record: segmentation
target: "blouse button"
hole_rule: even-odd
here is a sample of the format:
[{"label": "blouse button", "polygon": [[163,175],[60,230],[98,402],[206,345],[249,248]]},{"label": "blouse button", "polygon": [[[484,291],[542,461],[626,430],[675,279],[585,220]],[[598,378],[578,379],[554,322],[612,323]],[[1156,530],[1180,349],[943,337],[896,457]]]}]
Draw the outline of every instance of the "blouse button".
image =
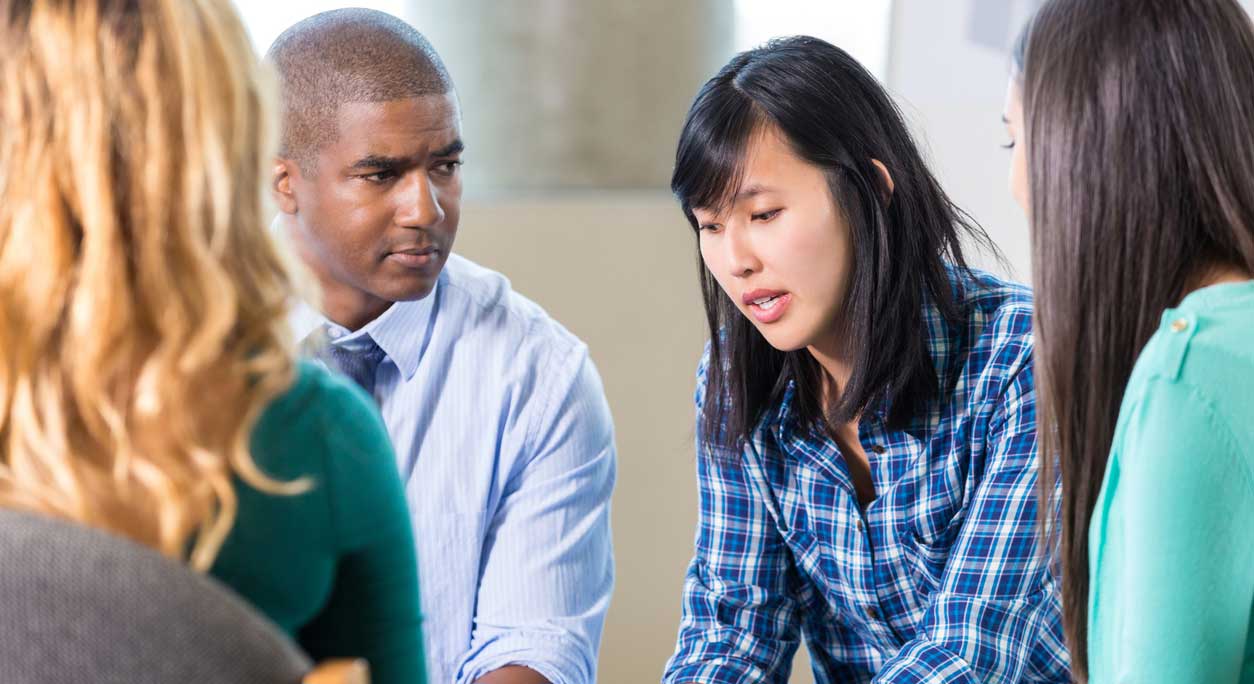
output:
[{"label": "blouse button", "polygon": [[1180,318],[1172,322],[1170,326],[1171,330],[1176,333],[1184,332],[1188,327],[1188,319]]}]

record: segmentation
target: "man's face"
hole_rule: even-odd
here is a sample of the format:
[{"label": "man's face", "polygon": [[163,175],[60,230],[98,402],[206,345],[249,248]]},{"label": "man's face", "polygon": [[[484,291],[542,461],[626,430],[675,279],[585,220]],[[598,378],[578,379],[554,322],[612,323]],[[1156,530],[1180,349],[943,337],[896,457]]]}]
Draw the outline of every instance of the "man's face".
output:
[{"label": "man's face", "polygon": [[311,173],[304,173],[296,164],[284,161],[277,185],[282,209],[294,219],[289,224],[299,253],[320,280],[324,296],[323,310],[333,321],[354,329],[366,324],[395,302],[421,299],[430,294],[451,250],[457,230],[462,189],[460,115],[454,93],[382,102],[344,104],[338,110],[336,140],[318,151]]}]

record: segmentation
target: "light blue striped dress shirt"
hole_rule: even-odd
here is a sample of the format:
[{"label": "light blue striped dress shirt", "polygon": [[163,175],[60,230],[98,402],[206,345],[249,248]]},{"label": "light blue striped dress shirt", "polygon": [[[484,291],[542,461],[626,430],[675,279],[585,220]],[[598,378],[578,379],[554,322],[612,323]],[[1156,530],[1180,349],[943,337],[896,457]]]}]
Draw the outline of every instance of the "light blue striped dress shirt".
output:
[{"label": "light blue striped dress shirt", "polygon": [[556,684],[584,684],[594,681],[599,643],[614,580],[609,504],[616,473],[613,426],[601,383],[585,345],[533,303],[512,291],[506,278],[452,254],[432,294],[420,301],[398,303],[360,330],[351,333],[303,305],[292,314],[298,341],[322,329],[334,344],[353,349],[374,342],[388,354],[376,371],[374,394],[394,444],[412,515],[419,561],[430,682],[466,684],[509,663],[529,666]]}]

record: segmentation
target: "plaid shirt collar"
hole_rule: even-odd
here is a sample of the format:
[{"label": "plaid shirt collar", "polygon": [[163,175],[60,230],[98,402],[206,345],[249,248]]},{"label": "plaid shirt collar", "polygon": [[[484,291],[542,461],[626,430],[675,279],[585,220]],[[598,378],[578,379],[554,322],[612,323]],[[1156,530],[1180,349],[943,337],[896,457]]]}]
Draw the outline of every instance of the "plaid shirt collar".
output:
[{"label": "plaid shirt collar", "polygon": [[[946,389],[952,386],[961,368],[967,342],[967,326],[949,324],[934,305],[929,304],[924,313],[926,344],[940,390],[925,403],[926,410],[918,413],[902,428],[918,441],[926,441],[939,427],[944,408],[947,404]],[[795,438],[803,427],[795,416],[796,380],[789,380],[772,410],[764,411],[751,438],[759,443],[768,432],[781,444]],[[882,425],[886,424],[895,398],[884,393],[868,407],[869,419]],[[962,289],[955,278],[955,296],[961,301]]]}]

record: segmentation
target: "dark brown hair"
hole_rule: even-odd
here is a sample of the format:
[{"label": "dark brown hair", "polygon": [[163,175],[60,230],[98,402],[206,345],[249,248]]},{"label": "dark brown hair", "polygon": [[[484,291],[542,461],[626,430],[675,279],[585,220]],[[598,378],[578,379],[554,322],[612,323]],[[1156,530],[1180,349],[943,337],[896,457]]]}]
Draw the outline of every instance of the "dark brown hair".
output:
[{"label": "dark brown hair", "polygon": [[1059,555],[1063,582],[1063,617],[1077,681],[1087,680],[1088,528],[1106,467],[1124,391],[1139,352],[1159,326],[1163,311],[1178,304],[1190,285],[1210,267],[1231,266],[1254,270],[1254,36],[1249,17],[1234,0],[1051,0],[1032,21],[1022,70],[1029,177],[1036,308],[1035,333],[1042,465],[1041,494],[1052,499],[1054,483],[1061,477],[1061,501],[1042,506],[1042,511],[1061,510],[1057,527],[1045,531]]},{"label": "dark brown hair", "polygon": [[[822,402],[822,369],[806,350],[784,352],[774,349],[728,298],[699,257],[698,266],[710,335],[710,370],[700,436],[707,444],[730,448],[750,434],[766,408],[777,400],[789,381],[796,382],[798,414],[803,424],[822,426],[845,423],[886,398],[891,400],[889,425],[902,425],[947,388],[941,386],[926,344],[925,306],[931,305],[951,324],[966,319],[960,296],[951,281],[951,270],[968,273],[962,240],[1000,256],[983,230],[949,199],[927,167],[896,105],[875,78],[845,51],[817,38],[795,35],[737,55],[699,90],[681,132],[671,186],[695,234],[700,234],[693,209],[723,206],[739,189],[747,145],[754,132],[770,126],[778,130],[799,157],[825,171],[832,199],[846,218],[853,236],[854,263],[842,316],[848,338],[862,341],[855,351],[854,372],[829,411]],[[873,160],[879,160],[893,173],[892,202],[882,202],[887,190]]]}]

